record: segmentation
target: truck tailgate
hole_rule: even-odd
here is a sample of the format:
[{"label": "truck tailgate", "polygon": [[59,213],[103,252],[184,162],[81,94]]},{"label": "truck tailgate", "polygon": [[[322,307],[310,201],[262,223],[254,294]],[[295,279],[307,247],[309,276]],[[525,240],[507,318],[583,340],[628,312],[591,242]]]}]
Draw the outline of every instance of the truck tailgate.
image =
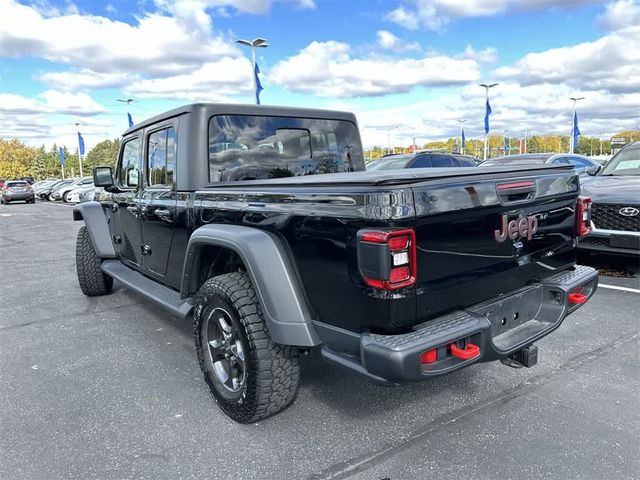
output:
[{"label": "truck tailgate", "polygon": [[516,289],[550,275],[573,264],[575,260],[575,206],[579,188],[577,177],[570,171],[553,169],[545,172],[497,173],[489,179],[483,176],[424,182],[412,185],[416,212],[417,267],[417,321],[423,321],[448,311],[462,308]]}]

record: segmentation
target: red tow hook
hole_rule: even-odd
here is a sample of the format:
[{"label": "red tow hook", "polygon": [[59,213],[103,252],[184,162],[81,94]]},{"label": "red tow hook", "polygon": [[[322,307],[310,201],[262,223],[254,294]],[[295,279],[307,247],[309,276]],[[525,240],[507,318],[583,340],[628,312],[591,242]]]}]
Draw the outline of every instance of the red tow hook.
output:
[{"label": "red tow hook", "polygon": [[475,358],[480,355],[480,350],[479,346],[468,342],[465,349],[459,348],[455,342],[450,345],[450,349],[452,356],[462,360],[467,360]]},{"label": "red tow hook", "polygon": [[588,296],[582,293],[578,292],[576,292],[568,294],[568,299],[569,303],[576,305],[583,304],[587,302],[588,298]]}]

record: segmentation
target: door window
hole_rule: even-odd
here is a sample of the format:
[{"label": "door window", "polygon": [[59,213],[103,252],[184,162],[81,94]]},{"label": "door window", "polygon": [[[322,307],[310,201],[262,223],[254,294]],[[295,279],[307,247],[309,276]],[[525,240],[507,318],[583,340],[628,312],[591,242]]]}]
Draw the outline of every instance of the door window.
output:
[{"label": "door window", "polygon": [[569,160],[565,157],[560,157],[555,159],[550,163],[555,164],[562,164],[566,165],[569,164]]},{"label": "door window", "polygon": [[147,155],[147,169],[148,185],[151,187],[172,187],[174,184],[176,135],[173,126],[165,129],[154,132],[148,136]]},{"label": "door window", "polygon": [[135,138],[124,143],[122,157],[118,174],[118,183],[120,187],[138,187],[138,164],[140,156],[140,138]]}]

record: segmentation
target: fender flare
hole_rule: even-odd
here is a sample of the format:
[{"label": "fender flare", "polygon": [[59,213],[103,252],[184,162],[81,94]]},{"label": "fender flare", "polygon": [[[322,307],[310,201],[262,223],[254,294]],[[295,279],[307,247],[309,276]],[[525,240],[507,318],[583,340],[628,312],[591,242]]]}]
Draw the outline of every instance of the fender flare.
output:
[{"label": "fender flare", "polygon": [[86,226],[98,257],[106,259],[116,258],[116,254],[112,243],[107,220],[101,203],[94,201],[76,204],[73,209],[73,218],[75,221],[84,220]]},{"label": "fender flare", "polygon": [[209,224],[196,229],[190,237],[185,258],[181,290],[184,299],[200,287],[195,283],[199,280],[193,275],[200,260],[201,246],[212,245],[232,250],[237,253],[245,265],[262,308],[263,315],[273,342],[285,345],[309,347],[319,345],[321,341],[312,323],[312,318],[294,266],[281,239],[273,233],[250,227],[235,225]]}]

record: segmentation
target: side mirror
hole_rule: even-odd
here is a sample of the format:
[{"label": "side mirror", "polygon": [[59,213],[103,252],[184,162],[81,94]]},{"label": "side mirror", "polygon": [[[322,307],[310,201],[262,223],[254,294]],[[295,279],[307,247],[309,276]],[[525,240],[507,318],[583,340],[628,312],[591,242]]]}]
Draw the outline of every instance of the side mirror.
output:
[{"label": "side mirror", "polygon": [[93,170],[93,182],[96,187],[101,187],[105,188],[113,186],[114,184],[112,172],[112,167],[95,167]]},{"label": "side mirror", "polygon": [[594,166],[587,169],[587,174],[591,176],[594,176],[598,174],[602,167],[598,166]]}]

